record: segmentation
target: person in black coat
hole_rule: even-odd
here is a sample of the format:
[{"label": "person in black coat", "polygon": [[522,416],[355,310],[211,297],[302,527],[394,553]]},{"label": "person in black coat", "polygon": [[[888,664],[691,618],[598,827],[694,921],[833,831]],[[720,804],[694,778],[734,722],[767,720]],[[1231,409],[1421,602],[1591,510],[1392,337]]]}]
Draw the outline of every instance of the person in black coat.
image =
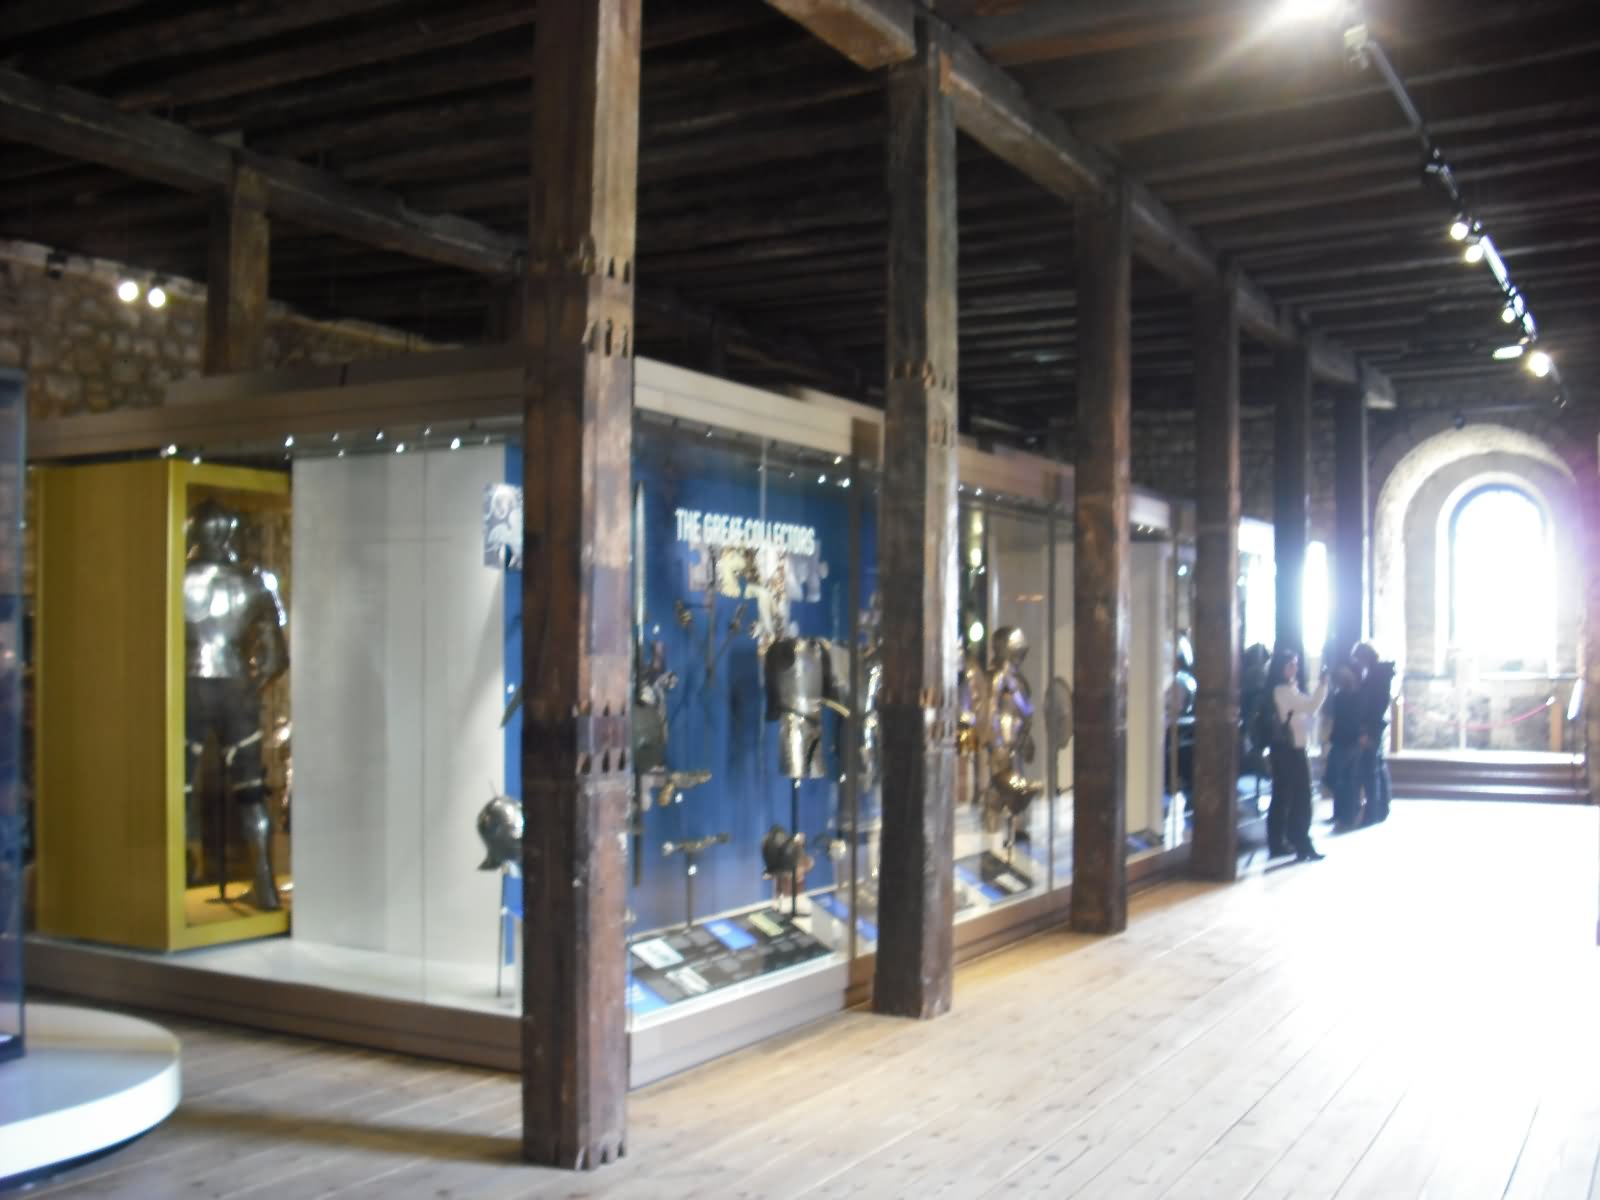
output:
[{"label": "person in black coat", "polygon": [[1352,653],[1352,663],[1358,673],[1358,715],[1359,773],[1366,804],[1361,823],[1365,827],[1385,821],[1390,813],[1391,782],[1385,754],[1389,716],[1393,698],[1395,663],[1381,660],[1376,649],[1369,643],[1358,644]]}]

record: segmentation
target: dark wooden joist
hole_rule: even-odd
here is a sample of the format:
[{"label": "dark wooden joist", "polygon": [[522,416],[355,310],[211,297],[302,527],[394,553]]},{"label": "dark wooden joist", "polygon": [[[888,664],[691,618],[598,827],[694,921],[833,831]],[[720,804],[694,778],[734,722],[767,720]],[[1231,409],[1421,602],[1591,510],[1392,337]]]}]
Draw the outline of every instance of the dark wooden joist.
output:
[{"label": "dark wooden joist", "polygon": [[883,766],[879,925],[873,1004],[878,1012],[921,1019],[947,1012],[952,999],[956,681],[959,664],[957,545],[957,470],[958,406],[956,128],[950,99],[941,85],[940,59],[926,23],[920,23],[915,54],[888,73],[889,128],[887,176],[890,199],[886,387],[879,578],[918,581],[920,585],[882,589],[883,692],[880,702]]},{"label": "dark wooden joist", "polygon": [[1369,564],[1368,533],[1368,415],[1358,393],[1341,388],[1334,400],[1334,525],[1330,571],[1333,586],[1332,625],[1334,658],[1342,661],[1365,636],[1367,627]]},{"label": "dark wooden joist", "polygon": [[624,1154],[629,1073],[626,1000],[626,827],[633,766],[628,762],[630,695],[630,527],[636,211],[641,0],[593,0],[542,8],[534,48],[536,172],[532,181],[525,317],[530,354],[525,403],[526,557],[541,568],[522,572],[524,620],[541,635],[524,638],[525,713],[522,742],[525,826],[522,850],[525,901],[522,1060],[524,1157],[537,1164],[591,1170]]},{"label": "dark wooden joist", "polygon": [[1121,182],[1109,193],[1085,193],[1075,203],[1076,279],[1079,297],[1080,347],[1076,363],[1074,617],[1073,743],[1074,816],[1071,922],[1073,929],[1100,934],[1120,932],[1127,924],[1126,761],[1131,584],[1130,579],[1131,408],[1132,196]]},{"label": "dark wooden joist", "polygon": [[1225,882],[1236,879],[1238,868],[1237,786],[1240,718],[1239,575],[1239,526],[1241,511],[1240,382],[1237,292],[1227,285],[1199,290],[1195,296],[1193,318],[1196,460],[1196,549],[1194,615],[1196,706],[1194,762],[1194,844],[1191,865],[1198,877]]},{"label": "dark wooden joist", "polygon": [[203,363],[207,375],[259,370],[263,364],[269,273],[270,229],[266,211],[265,181],[246,167],[238,171],[230,186],[214,197],[209,231],[205,337]]},{"label": "dark wooden joist", "polygon": [[409,209],[398,197],[354,188],[328,172],[233,147],[157,118],[119,111],[107,102],[72,89],[43,84],[10,71],[0,70],[0,135],[185,190],[211,193],[229,187],[239,166],[255,172],[264,183],[268,212],[295,223],[415,257],[488,274],[509,274],[521,249],[522,241],[457,218],[422,214]]},{"label": "dark wooden joist", "polygon": [[[1107,155],[1077,137],[1057,115],[1033,103],[1016,79],[986,58],[969,40],[954,31],[944,34],[947,49],[940,65],[943,85],[951,95],[960,127],[1000,158],[1055,195],[1071,200],[1086,192],[1104,193],[1120,187],[1128,191],[1135,243],[1141,255],[1168,276],[1192,288],[1220,279],[1218,258],[1198,234],[1178,220],[1148,188],[1126,179]],[[767,0],[862,66],[873,67],[904,60],[910,53],[916,6],[908,0]],[[1281,310],[1265,292],[1237,273],[1240,326],[1250,335],[1275,346],[1296,343],[1304,336],[1291,314]],[[1363,367],[1346,351],[1323,341],[1313,353],[1313,367],[1325,381],[1372,388],[1388,402],[1393,396],[1378,372]]]},{"label": "dark wooden joist", "polygon": [[[229,145],[151,116],[120,112],[111,104],[77,90],[45,84],[0,69],[0,135],[187,191],[210,195],[226,194],[238,173],[247,173],[260,184],[265,213],[296,225],[421,260],[497,278],[511,277],[524,252],[525,240],[461,218],[417,212],[391,193],[353,187],[329,172]],[[860,378],[859,369],[808,346],[803,338],[772,335],[664,293],[645,297],[651,316],[681,325],[717,323],[725,327],[732,347],[765,364],[793,364],[802,375],[838,388]],[[106,252],[128,244],[126,237],[108,244]],[[198,245],[204,230],[192,233]]]},{"label": "dark wooden joist", "polygon": [[1306,647],[1303,628],[1304,572],[1309,535],[1309,493],[1310,489],[1312,374],[1310,359],[1302,347],[1287,347],[1276,351],[1274,387],[1276,403],[1274,430],[1274,547],[1276,590],[1276,650],[1292,650],[1301,657],[1301,672],[1304,679],[1307,652],[1321,654],[1323,647]]}]

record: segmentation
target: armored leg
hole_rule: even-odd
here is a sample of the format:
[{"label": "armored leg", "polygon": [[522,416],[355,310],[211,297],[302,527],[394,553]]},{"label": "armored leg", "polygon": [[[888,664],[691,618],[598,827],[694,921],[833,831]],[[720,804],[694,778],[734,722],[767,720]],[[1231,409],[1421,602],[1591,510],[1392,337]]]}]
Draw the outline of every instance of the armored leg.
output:
[{"label": "armored leg", "polygon": [[281,907],[271,857],[271,822],[264,802],[257,801],[239,804],[238,810],[245,841],[249,849],[253,874],[253,883],[249,902],[262,911],[278,911]]}]

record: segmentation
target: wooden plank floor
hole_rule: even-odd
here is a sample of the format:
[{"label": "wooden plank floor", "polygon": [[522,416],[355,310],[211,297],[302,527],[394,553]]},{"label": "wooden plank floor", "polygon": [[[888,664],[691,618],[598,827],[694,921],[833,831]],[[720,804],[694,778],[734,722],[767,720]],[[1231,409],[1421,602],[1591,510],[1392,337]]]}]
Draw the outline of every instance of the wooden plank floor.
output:
[{"label": "wooden plank floor", "polygon": [[628,1158],[595,1174],[530,1169],[517,1163],[517,1083],[503,1075],[178,1021],[185,1046],[185,1102],[169,1123],[136,1144],[41,1187],[34,1195],[168,1197],[572,1197],[665,1200],[676,1197],[1491,1197],[1600,1199],[1600,958],[1596,945],[1596,809],[1551,806],[1400,803],[1387,826],[1325,841],[1327,862],[1253,871],[1233,888],[1175,883],[1136,898],[1129,933],[1110,940],[1048,933],[961,971],[954,1014],[926,1025],[850,1013],[634,1094]]}]

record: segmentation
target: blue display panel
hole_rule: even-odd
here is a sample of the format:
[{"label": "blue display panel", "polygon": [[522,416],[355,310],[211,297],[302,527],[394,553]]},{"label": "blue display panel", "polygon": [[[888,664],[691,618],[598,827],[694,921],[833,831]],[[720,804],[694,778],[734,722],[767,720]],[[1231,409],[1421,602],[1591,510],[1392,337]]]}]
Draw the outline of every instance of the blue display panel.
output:
[{"label": "blue display panel", "polygon": [[22,855],[24,813],[20,729],[22,664],[23,660],[21,574],[24,487],[25,387],[22,373],[0,369],[0,1060],[22,1053],[24,1028],[23,1007]]},{"label": "blue display panel", "polygon": [[[860,716],[855,684],[873,588],[852,569],[873,532],[847,463],[835,456],[640,418],[634,454],[635,766],[639,781],[630,833],[630,967],[635,981],[667,1005],[847,949],[838,934],[849,925],[821,915],[849,896],[849,756],[859,753]],[[813,679],[823,700],[815,716],[797,721],[769,702],[768,676],[781,677],[786,669]],[[636,1016],[656,1005],[634,1003]]]}]

